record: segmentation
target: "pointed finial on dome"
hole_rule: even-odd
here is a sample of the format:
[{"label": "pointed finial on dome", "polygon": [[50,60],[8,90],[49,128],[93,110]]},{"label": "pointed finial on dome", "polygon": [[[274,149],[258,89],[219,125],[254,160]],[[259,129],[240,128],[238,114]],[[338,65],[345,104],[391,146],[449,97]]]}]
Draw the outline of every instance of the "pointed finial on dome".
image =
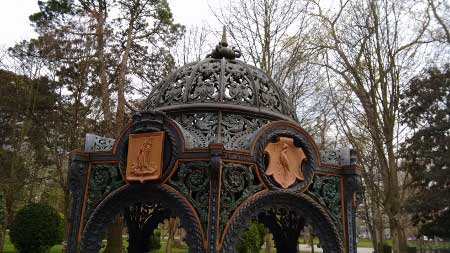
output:
[{"label": "pointed finial on dome", "polygon": [[228,46],[226,34],[226,27],[224,24],[223,28],[222,39],[220,44],[224,47],[227,47]]},{"label": "pointed finial on dome", "polygon": [[235,47],[229,48],[228,45],[226,34],[226,27],[224,24],[223,29],[222,38],[218,45],[216,47],[211,53],[206,56],[208,58],[220,59],[223,58],[231,60],[235,60],[233,59],[238,58],[241,56],[241,52],[237,49]]}]

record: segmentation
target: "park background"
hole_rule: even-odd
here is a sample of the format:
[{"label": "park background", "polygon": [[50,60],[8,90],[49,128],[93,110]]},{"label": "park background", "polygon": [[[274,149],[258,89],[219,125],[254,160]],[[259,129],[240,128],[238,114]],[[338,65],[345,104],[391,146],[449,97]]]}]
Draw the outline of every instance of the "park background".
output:
[{"label": "park background", "polygon": [[[104,0],[10,0],[1,2],[0,97],[0,250],[12,251],[7,230],[14,226],[15,214],[30,203],[44,203],[56,209],[64,221],[63,238],[68,235],[70,194],[67,176],[68,152],[83,148],[85,133],[93,133],[108,137],[116,137],[134,111],[139,111],[153,86],[175,69],[187,63],[202,59],[215,47],[221,36],[222,26],[227,26],[229,43],[243,51],[243,60],[264,70],[283,87],[296,107],[300,125],[313,135],[322,150],[333,150],[346,147],[355,149],[363,171],[364,197],[358,213],[359,242],[382,253],[383,245],[391,245],[395,252],[406,252],[407,245],[420,247],[447,248],[450,235],[450,80],[449,54],[450,50],[450,2],[445,0],[365,0],[361,1],[269,0],[186,1]],[[176,235],[176,221],[167,221],[161,232]]]}]

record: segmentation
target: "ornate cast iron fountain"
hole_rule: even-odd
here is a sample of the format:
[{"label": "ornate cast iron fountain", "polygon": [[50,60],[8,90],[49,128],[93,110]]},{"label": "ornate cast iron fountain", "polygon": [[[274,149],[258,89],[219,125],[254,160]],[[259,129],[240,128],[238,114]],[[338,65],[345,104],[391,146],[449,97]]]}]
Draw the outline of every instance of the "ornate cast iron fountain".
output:
[{"label": "ornate cast iron fountain", "polygon": [[351,150],[319,152],[312,137],[299,126],[292,103],[282,88],[261,70],[236,59],[240,57],[240,51],[229,47],[224,33],[222,41],[206,59],[183,66],[160,83],[146,100],[144,111],[134,115],[131,121],[116,140],[87,135],[85,152],[72,151],[70,167],[71,189],[73,195],[72,222],[68,252],[99,252],[106,228],[118,215],[124,215],[129,235],[129,252],[148,252],[147,239],[164,219],[177,216],[186,233],[185,240],[189,247],[189,252],[235,252],[242,234],[252,220],[263,223],[273,235],[277,252],[297,252],[298,237],[306,224],[311,224],[324,252],[356,252],[355,215],[360,188],[360,172]]}]

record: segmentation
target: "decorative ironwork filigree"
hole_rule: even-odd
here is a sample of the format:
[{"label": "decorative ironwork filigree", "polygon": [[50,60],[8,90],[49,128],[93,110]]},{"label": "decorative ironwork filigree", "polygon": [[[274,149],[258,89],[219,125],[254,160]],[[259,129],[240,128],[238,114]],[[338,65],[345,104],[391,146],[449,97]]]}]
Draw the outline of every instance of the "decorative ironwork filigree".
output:
[{"label": "decorative ironwork filigree", "polygon": [[[253,80],[255,84],[258,89],[258,96],[259,106],[262,107],[279,112],[283,112],[279,90],[275,85],[275,84],[265,73],[258,69],[252,67]],[[282,99],[288,99],[287,98]]]},{"label": "decorative ironwork filigree", "polygon": [[229,219],[232,213],[237,207],[241,203],[250,196],[258,191],[262,190],[262,184],[258,180],[252,167],[252,166],[236,163],[224,163],[222,171],[222,179],[221,202],[221,208],[219,234],[221,234],[224,226]]},{"label": "decorative ironwork filigree", "polygon": [[157,107],[163,104],[167,106],[170,105],[180,104],[183,103],[186,91],[187,82],[188,82],[190,75],[193,71],[196,63],[191,63],[184,66],[174,73],[168,78],[160,82],[157,86],[153,88],[152,92],[146,101],[145,110],[152,110]]},{"label": "decorative ironwork filigree", "polygon": [[111,151],[115,141],[115,139],[100,136],[92,134],[86,134],[85,141],[85,152],[106,152]]},{"label": "decorative ironwork filigree", "polygon": [[72,198],[71,217],[72,221],[68,240],[68,252],[76,252],[77,244],[76,240],[81,223],[81,218],[83,207],[83,189],[85,189],[86,183],[87,178],[86,177],[88,170],[88,163],[85,156],[81,156],[71,155],[69,163],[69,185]]},{"label": "decorative ironwork filigree", "polygon": [[336,226],[341,234],[342,236],[342,209],[341,202],[340,177],[336,176],[328,176],[320,175],[316,174],[312,184],[308,189],[307,193],[313,197],[323,205],[329,209],[332,218],[334,219]]},{"label": "decorative ironwork filigree", "polygon": [[295,211],[289,210],[285,208],[281,207],[282,208],[275,208],[259,213],[258,217],[258,221],[266,226],[272,234],[274,239],[277,252],[297,252],[298,243],[298,239],[302,230],[306,224],[306,217],[300,213]]},{"label": "decorative ironwork filigree", "polygon": [[339,150],[322,150],[320,151],[321,161],[323,163],[330,164],[339,165],[340,161],[340,154]]},{"label": "decorative ironwork filigree", "polygon": [[[242,240],[241,235],[248,227],[251,220],[257,220],[259,214],[272,210],[285,210],[285,212],[295,212],[297,217],[304,216],[308,223],[312,225],[321,243],[322,248],[324,252],[337,253],[343,252],[342,239],[339,235],[332,219],[324,207],[316,202],[310,197],[302,193],[296,193],[276,190],[256,193],[250,198],[238,207],[228,224],[224,233],[221,252],[236,252],[236,247]],[[297,240],[295,240],[295,245],[297,245]],[[285,252],[293,252],[291,251],[282,251]],[[297,223],[300,220],[296,219]],[[286,216],[288,219],[290,216]]]},{"label": "decorative ironwork filigree", "polygon": [[185,113],[181,114],[171,115],[172,118],[180,125],[192,136],[191,143],[192,147],[197,148],[206,148],[209,143],[213,143],[217,141],[218,114],[214,113]]},{"label": "decorative ironwork filigree", "polygon": [[[125,183],[119,171],[118,164],[116,163],[112,164],[102,163],[100,164],[92,164],[91,169],[91,174],[89,180],[88,190],[84,220],[87,221],[95,207],[105,196],[121,186],[125,184]],[[83,223],[86,224],[86,222]]]},{"label": "decorative ironwork filigree", "polygon": [[198,67],[198,69],[191,84],[189,94],[189,98],[188,102],[214,102],[219,100],[219,96],[220,71],[220,60],[213,60],[202,63]]},{"label": "decorative ironwork filigree", "polygon": [[247,70],[245,66],[241,64],[238,64],[235,62],[230,61],[225,67],[224,82],[224,94],[223,98],[225,102],[229,102],[233,104],[246,105],[253,105],[255,101],[255,91],[254,86],[247,74]]},{"label": "decorative ironwork filigree", "polygon": [[341,165],[353,165],[358,163],[357,158],[355,150],[347,148],[342,148],[344,149],[334,150],[321,150],[320,153],[321,158],[321,162],[326,164]]},{"label": "decorative ironwork filigree", "polygon": [[222,124],[223,142],[226,149],[235,149],[244,150],[248,149],[250,139],[252,134],[265,124],[269,122],[269,120],[262,118],[258,118],[236,114],[232,114],[224,113],[222,116]]},{"label": "decorative ironwork filigree", "polygon": [[167,209],[165,209],[160,203],[139,203],[131,206],[126,209],[127,213],[126,218],[128,223],[129,222],[135,224],[136,228],[143,229],[146,223],[156,214],[162,212]]},{"label": "decorative ironwork filigree", "polygon": [[192,204],[198,213],[203,225],[206,231],[207,223],[208,210],[209,188],[209,184],[210,180],[209,171],[210,166],[209,162],[205,161],[194,161],[190,162],[184,162],[180,163],[176,173],[169,181],[169,185],[173,186],[175,188],[184,195]]},{"label": "decorative ironwork filigree", "polygon": [[[138,203],[160,203],[164,206],[166,206],[170,213],[170,217],[178,217],[180,221],[180,225],[186,232],[184,240],[188,245],[190,252],[198,253],[203,252],[203,232],[194,212],[191,205],[188,204],[182,196],[171,188],[165,185],[141,184],[128,184],[123,186],[118,190],[109,195],[101,202],[92,215],[85,227],[82,234],[79,250],[75,252],[100,252],[101,244],[107,224],[110,224],[118,214],[122,213],[124,209]],[[144,252],[142,251],[133,251],[136,252]]]},{"label": "decorative ironwork filigree", "polygon": [[[317,148],[311,136],[295,123],[296,118],[293,103],[282,88],[263,71],[235,59],[240,55],[239,51],[228,47],[225,38],[206,59],[182,67],[156,86],[144,104],[145,111],[135,114],[112,148],[113,139],[94,140],[71,166],[70,188],[73,196],[72,220],[68,252],[99,252],[106,227],[118,214],[123,214],[128,224],[130,252],[145,252],[150,233],[159,221],[172,217],[179,217],[181,225],[186,230],[186,240],[190,252],[235,252],[243,231],[247,230],[250,220],[264,221],[276,236],[278,251],[297,252],[298,234],[305,222],[312,224],[325,252],[342,252],[343,230],[346,234],[347,252],[355,252],[355,205],[358,201],[357,177],[359,173],[355,164],[355,155],[351,150],[335,152],[340,156],[323,157],[322,162],[328,159],[338,166],[321,166]],[[125,184],[121,176],[126,174],[127,162],[133,169],[132,157],[141,151],[147,153],[152,150],[150,142],[143,143],[137,151],[129,147],[131,135],[153,133],[164,132],[164,142],[160,145],[162,157],[160,177],[147,184],[133,183]],[[269,170],[270,164],[277,163],[265,148],[282,138],[290,138],[293,150],[303,151],[289,156],[285,143],[276,150],[282,169],[296,172],[294,182],[277,180],[271,176],[281,170]],[[145,172],[142,168],[156,168],[148,162],[148,156],[137,154],[134,169],[141,174]],[[292,159],[297,159],[303,164],[293,166]],[[93,150],[104,153],[87,153]],[[348,229],[344,231],[342,222]],[[88,171],[88,164],[93,164]]]},{"label": "decorative ironwork filigree", "polygon": [[210,58],[201,61],[189,64],[175,71],[171,77],[164,80],[156,86],[146,101],[144,106],[146,110],[151,110],[160,108],[164,111],[177,110],[178,108],[173,106],[178,105],[206,103],[218,103],[226,105],[249,107],[253,110],[259,108],[281,115],[288,115],[283,118],[289,118],[296,119],[295,112],[291,101],[282,88],[271,79],[267,74],[260,70],[241,61],[224,58],[220,59]]},{"label": "decorative ironwork filigree", "polygon": [[154,229],[156,229],[160,223],[161,223],[166,219],[170,218],[170,210],[161,203],[137,203],[126,208],[125,207],[124,216],[127,225],[127,229],[129,234],[128,241],[129,241],[128,252],[150,252],[151,248],[149,244],[150,243],[148,239],[153,233]]},{"label": "decorative ironwork filigree", "polygon": [[362,200],[362,183],[360,175],[349,175],[344,178],[344,186],[345,204],[344,204],[346,212],[347,234],[348,246],[349,252],[356,252],[357,248],[357,242],[356,217],[356,213],[357,207],[361,204]]}]

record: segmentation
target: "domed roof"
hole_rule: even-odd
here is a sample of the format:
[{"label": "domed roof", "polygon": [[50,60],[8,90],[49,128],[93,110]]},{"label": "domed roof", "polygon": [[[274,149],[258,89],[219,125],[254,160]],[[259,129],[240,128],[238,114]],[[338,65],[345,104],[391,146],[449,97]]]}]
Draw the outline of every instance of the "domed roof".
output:
[{"label": "domed roof", "polygon": [[287,95],[280,86],[273,81],[268,75],[261,70],[236,59],[240,56],[240,52],[233,48],[229,48],[225,36],[212,53],[208,55],[206,59],[188,64],[175,71],[155,87],[145,102],[145,110],[158,110],[166,112],[176,112],[198,110],[221,110],[255,114],[278,120],[297,120],[292,104]]}]

